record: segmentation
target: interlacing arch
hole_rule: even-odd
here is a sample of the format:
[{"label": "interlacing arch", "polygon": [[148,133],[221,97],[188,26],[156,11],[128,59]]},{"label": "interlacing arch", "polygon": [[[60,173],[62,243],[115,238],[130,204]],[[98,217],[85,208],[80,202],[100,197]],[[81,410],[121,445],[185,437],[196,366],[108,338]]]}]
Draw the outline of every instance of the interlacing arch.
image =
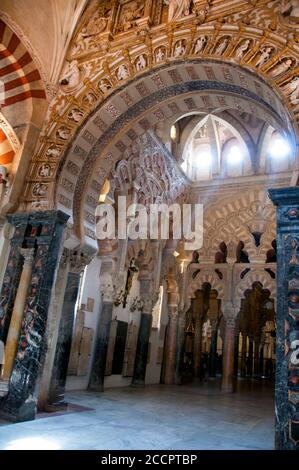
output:
[{"label": "interlacing arch", "polygon": [[194,297],[195,291],[202,288],[203,284],[207,283],[210,284],[212,289],[216,289],[218,293],[218,299],[224,300],[225,296],[224,291],[225,293],[225,283],[219,279],[217,275],[212,272],[203,272],[198,273],[194,280],[189,285],[187,293],[187,297],[190,298]]},{"label": "interlacing arch", "polygon": [[276,303],[276,280],[271,278],[269,274],[264,270],[258,270],[254,269],[246,274],[244,278],[240,282],[236,284],[234,297],[233,302],[236,308],[240,310],[241,304],[241,299],[244,298],[244,293],[247,289],[251,289],[254,282],[260,282],[264,289],[268,289],[271,293],[271,298],[273,298]]},{"label": "interlacing arch", "polygon": [[[264,261],[266,260],[266,254],[271,246],[271,242],[275,237],[275,214],[274,209],[267,196],[264,191],[252,191],[235,198],[230,198],[228,202],[224,200],[223,204],[207,206],[205,209],[204,220],[204,245],[202,249],[202,254],[207,257],[213,258],[219,249],[219,244],[223,241],[227,244],[232,243],[237,248],[238,241],[244,241],[244,248],[248,254],[250,259],[258,257]],[[259,231],[263,234],[260,241],[260,246],[256,247],[251,231]]]}]

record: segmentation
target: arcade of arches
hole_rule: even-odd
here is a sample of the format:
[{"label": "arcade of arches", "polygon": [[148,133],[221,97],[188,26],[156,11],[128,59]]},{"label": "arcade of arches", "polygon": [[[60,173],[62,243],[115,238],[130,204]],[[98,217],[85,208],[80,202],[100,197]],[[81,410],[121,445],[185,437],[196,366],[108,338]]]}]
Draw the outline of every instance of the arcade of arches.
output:
[{"label": "arcade of arches", "polygon": [[[95,397],[117,387],[145,387],[146,394],[153,383],[173,389],[193,383],[194,391],[214,386],[221,396],[238,396],[239,385],[275,387],[275,448],[280,449],[299,449],[299,256],[298,124],[299,120],[299,9],[297,0],[67,0],[2,0],[0,10],[0,291],[0,419],[19,422],[33,420],[40,411],[51,413],[67,409],[67,393],[86,389]],[[200,249],[188,251],[182,239],[97,239],[97,208],[104,202],[121,214],[119,196],[126,196],[126,204],[141,204],[149,210],[150,204],[203,204],[203,242]]]}]

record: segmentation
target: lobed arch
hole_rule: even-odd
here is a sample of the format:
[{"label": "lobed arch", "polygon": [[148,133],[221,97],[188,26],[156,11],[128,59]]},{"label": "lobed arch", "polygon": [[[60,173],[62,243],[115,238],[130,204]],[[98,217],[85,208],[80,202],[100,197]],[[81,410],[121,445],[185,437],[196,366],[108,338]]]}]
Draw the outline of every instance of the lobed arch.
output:
[{"label": "lobed arch", "polygon": [[234,305],[239,311],[241,307],[241,301],[244,297],[244,293],[247,289],[251,289],[254,282],[261,282],[263,289],[267,289],[271,292],[271,296],[274,300],[274,304],[276,307],[276,297],[277,293],[276,284],[276,280],[271,278],[269,274],[263,270],[257,270],[255,269],[246,274],[244,278],[240,282],[236,284],[235,290]]},{"label": "lobed arch", "polygon": [[[216,204],[208,205],[205,211],[204,222],[204,245],[201,251],[205,257],[213,258],[220,244],[223,240],[227,244],[231,242],[237,247],[237,243],[241,240],[244,242],[246,250],[251,260],[257,257],[265,262],[267,250],[271,247],[271,242],[275,236],[275,211],[264,190],[256,191],[250,191],[240,196],[228,199],[229,201],[224,200],[222,204]],[[260,246],[256,248],[253,237],[250,232],[250,228],[254,230],[259,230],[263,233]]]},{"label": "lobed arch", "polygon": [[187,290],[187,298],[193,298],[196,290],[200,290],[203,284],[207,283],[211,285],[211,289],[217,290],[218,294],[218,298],[223,301],[225,298],[225,282],[220,280],[215,273],[211,272],[207,272],[201,271],[196,277],[190,284]]}]

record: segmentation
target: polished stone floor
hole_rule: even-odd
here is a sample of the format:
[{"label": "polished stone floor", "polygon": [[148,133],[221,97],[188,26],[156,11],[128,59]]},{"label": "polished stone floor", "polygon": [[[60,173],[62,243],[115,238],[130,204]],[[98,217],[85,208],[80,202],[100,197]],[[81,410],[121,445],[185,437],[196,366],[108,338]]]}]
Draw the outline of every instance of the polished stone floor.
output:
[{"label": "polished stone floor", "polygon": [[69,393],[67,397],[72,404],[75,411],[60,415],[41,415],[35,421],[23,423],[9,424],[2,422],[0,426],[0,449],[104,449],[108,450],[123,449],[161,449],[165,450],[190,449],[232,449],[273,449],[274,441],[274,413],[273,384],[239,381],[237,394],[225,394],[220,392],[218,381],[202,384],[194,384],[179,386],[169,386],[163,385],[149,386],[144,389],[124,388],[110,389],[101,394],[92,393],[86,391]]}]

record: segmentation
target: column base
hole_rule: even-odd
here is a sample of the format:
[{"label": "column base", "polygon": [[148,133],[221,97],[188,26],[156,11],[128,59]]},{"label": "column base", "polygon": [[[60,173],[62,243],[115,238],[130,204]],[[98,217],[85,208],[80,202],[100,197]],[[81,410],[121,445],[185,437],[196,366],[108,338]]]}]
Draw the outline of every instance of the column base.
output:
[{"label": "column base", "polygon": [[47,403],[44,407],[44,411],[51,413],[52,412],[64,411],[67,410],[68,406],[68,403],[66,402],[61,402],[59,403]]},{"label": "column base", "polygon": [[89,391],[98,392],[104,392],[104,387],[101,383],[101,385],[89,385],[88,388]]},{"label": "column base", "polygon": [[10,411],[0,410],[0,417],[4,419],[15,423],[35,420],[36,414],[36,405],[35,400],[34,402],[26,403],[21,406],[17,411]]},{"label": "column base", "polygon": [[4,380],[0,380],[0,397],[4,397],[8,394],[9,388],[9,382]]},{"label": "column base", "polygon": [[233,393],[235,390],[235,384],[233,383],[221,383],[221,391],[225,393]]},{"label": "column base", "polygon": [[131,387],[138,388],[144,388],[145,386],[145,382],[141,380],[135,380],[131,383]]}]

